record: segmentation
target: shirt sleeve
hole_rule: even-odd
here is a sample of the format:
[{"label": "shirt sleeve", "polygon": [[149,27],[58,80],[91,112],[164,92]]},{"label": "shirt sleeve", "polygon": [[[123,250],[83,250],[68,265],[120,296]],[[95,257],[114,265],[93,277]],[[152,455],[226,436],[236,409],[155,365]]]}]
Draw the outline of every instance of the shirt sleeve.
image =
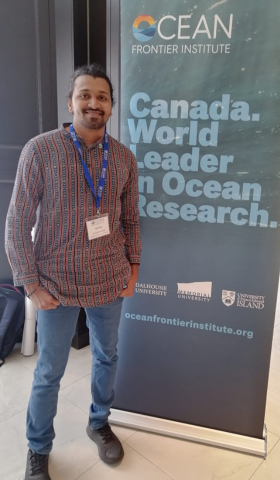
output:
[{"label": "shirt sleeve", "polygon": [[24,148],[20,157],[12,196],[8,211],[6,222],[5,237],[5,247],[8,258],[13,274],[14,285],[17,286],[35,282],[39,280],[35,259],[31,234],[32,229],[36,222],[36,211],[40,201],[43,189],[43,179],[38,156],[34,143],[31,140]]},{"label": "shirt sleeve", "polygon": [[128,151],[128,157],[130,168],[129,177],[125,185],[122,195],[122,215],[121,220],[125,236],[125,240],[126,254],[130,264],[140,264],[142,246],[141,245],[140,224],[138,203],[139,199],[138,182],[138,168],[136,158],[129,149]]}]

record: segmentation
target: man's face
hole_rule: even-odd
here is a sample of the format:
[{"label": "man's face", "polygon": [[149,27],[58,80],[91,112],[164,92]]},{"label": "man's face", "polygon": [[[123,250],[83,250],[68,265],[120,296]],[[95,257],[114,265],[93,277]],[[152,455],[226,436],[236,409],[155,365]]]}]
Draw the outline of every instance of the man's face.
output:
[{"label": "man's face", "polygon": [[75,80],[73,94],[71,101],[68,100],[68,106],[69,110],[73,115],[73,121],[88,129],[97,130],[103,128],[112,114],[112,105],[109,85],[105,79],[101,78],[94,78],[88,75],[82,75]]}]

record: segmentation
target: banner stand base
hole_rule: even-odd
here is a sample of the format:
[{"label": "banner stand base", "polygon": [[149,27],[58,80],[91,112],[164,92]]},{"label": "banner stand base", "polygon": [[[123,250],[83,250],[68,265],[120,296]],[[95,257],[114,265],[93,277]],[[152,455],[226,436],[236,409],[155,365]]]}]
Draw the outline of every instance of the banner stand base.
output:
[{"label": "banner stand base", "polygon": [[229,449],[254,455],[266,458],[267,454],[267,435],[266,426],[264,425],[263,439],[259,439],[230,433],[178,422],[124,411],[116,409],[111,409],[110,423],[123,426],[174,437],[196,442],[203,443],[213,446]]}]

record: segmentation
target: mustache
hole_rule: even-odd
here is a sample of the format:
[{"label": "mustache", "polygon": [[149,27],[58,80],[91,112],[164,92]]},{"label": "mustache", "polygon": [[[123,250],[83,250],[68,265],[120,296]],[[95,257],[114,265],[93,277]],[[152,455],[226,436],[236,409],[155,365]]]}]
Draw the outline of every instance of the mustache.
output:
[{"label": "mustache", "polygon": [[88,109],[84,109],[83,112],[87,112],[90,111],[100,113],[103,115],[104,115],[104,111],[103,111],[99,109],[98,109],[86,108]]}]

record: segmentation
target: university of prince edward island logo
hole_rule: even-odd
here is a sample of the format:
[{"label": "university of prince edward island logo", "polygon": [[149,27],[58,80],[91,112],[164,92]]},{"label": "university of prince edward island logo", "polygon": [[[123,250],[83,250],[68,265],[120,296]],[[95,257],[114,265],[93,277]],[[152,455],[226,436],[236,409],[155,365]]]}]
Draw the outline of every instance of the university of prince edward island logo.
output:
[{"label": "university of prince edward island logo", "polygon": [[[156,21],[149,15],[139,15],[135,20],[133,24],[132,31],[134,36],[138,41],[143,42],[147,42],[151,40],[155,34],[156,30]],[[145,22],[149,24],[149,26],[144,28],[138,28],[139,26],[142,22]]]},{"label": "university of prince edward island logo", "polygon": [[224,290],[222,292],[222,300],[224,304],[224,305],[228,306],[232,306],[234,304],[236,296],[236,292],[232,291],[228,291]]}]

